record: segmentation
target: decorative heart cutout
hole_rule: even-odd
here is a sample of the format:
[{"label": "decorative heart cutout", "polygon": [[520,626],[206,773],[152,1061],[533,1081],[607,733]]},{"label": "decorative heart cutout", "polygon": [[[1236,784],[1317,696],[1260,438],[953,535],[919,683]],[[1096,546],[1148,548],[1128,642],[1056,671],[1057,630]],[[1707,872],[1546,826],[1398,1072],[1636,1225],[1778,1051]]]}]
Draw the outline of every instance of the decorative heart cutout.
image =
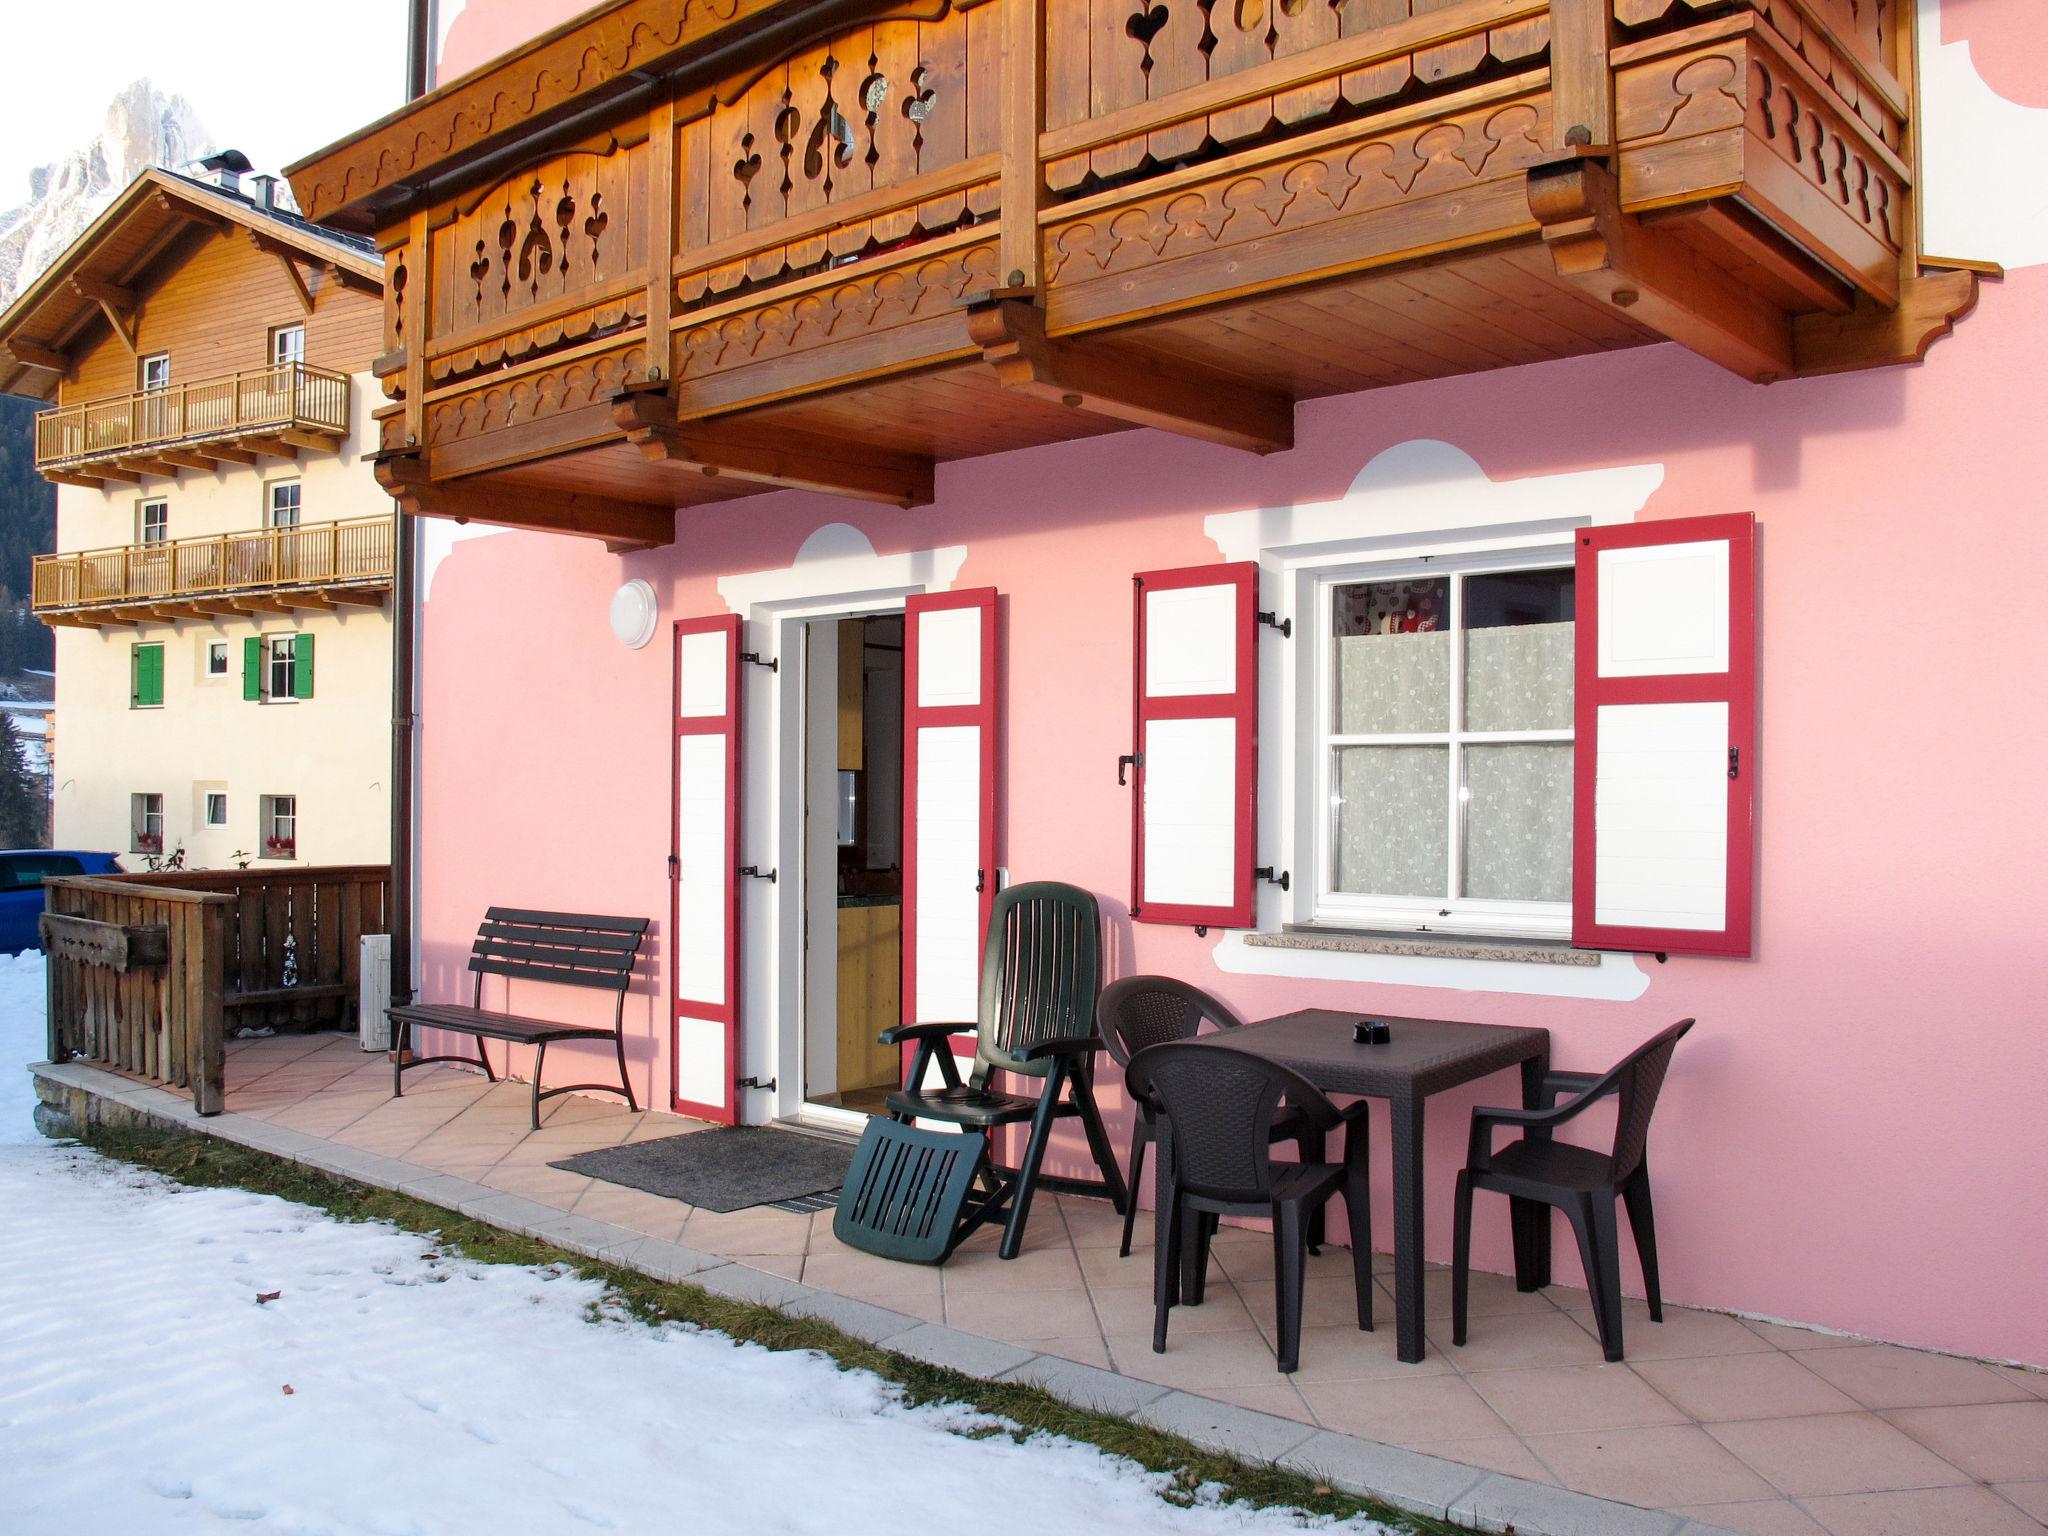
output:
[{"label": "decorative heart cutout", "polygon": [[1140,9],[1127,18],[1125,29],[1128,36],[1137,41],[1149,51],[1151,43],[1164,28],[1170,18],[1168,5],[1155,4]]}]

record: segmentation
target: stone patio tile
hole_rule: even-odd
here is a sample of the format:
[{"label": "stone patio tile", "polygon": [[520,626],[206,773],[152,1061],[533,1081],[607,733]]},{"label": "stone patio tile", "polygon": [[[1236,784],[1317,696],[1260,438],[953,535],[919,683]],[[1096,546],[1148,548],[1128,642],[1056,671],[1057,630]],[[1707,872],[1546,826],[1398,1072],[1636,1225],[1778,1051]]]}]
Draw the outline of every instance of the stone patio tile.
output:
[{"label": "stone patio tile", "polygon": [[673,1239],[680,1233],[690,1209],[675,1200],[595,1180],[577,1200],[572,1209],[575,1213],[609,1221],[650,1236]]},{"label": "stone patio tile", "polygon": [[2015,1483],[2004,1483],[1996,1485],[1996,1491],[2044,1525],[2048,1527],[2048,1481],[2030,1481]]},{"label": "stone patio tile", "polygon": [[891,1338],[887,1346],[891,1350],[925,1362],[974,1376],[994,1378],[1014,1369],[1037,1357],[1036,1352],[1022,1347],[985,1339],[943,1325],[926,1323]]},{"label": "stone patio tile", "polygon": [[1133,1377],[1171,1387],[1199,1391],[1211,1385],[1239,1384],[1279,1375],[1274,1354],[1257,1332],[1169,1334],[1167,1352],[1158,1355],[1152,1351],[1150,1330],[1145,1332],[1105,1336],[1115,1369]]},{"label": "stone patio tile", "polygon": [[[1360,1331],[1356,1326],[1303,1327],[1297,1382],[1304,1387],[1314,1382],[1359,1382],[1385,1378],[1406,1379],[1453,1374],[1453,1365],[1440,1350],[1428,1350],[1421,1362],[1407,1363],[1398,1359],[1396,1331],[1390,1320],[1381,1319],[1372,1332]],[[1273,1327],[1271,1318],[1261,1318],[1262,1334]]]},{"label": "stone patio tile", "polygon": [[1890,1424],[1984,1483],[2048,1479],[2048,1401],[2035,1400],[1976,1406],[1920,1408],[1889,1412],[1883,1416]]},{"label": "stone patio tile", "polygon": [[1449,1319],[1426,1325],[1429,1347],[1443,1352],[1458,1369],[1469,1372],[1598,1363],[1602,1360],[1599,1342],[1571,1316],[1552,1310],[1539,1313],[1518,1313],[1471,1319],[1465,1346],[1453,1346]]},{"label": "stone patio tile", "polygon": [[[1219,1232],[1217,1243],[1212,1246],[1212,1259],[1219,1262],[1232,1279],[1240,1283],[1272,1283],[1275,1277],[1270,1235],[1238,1233],[1239,1241],[1225,1244]],[[1319,1252],[1305,1257],[1305,1274],[1312,1280],[1319,1278],[1350,1279],[1354,1272],[1349,1249],[1336,1246],[1333,1241]],[[1377,1274],[1391,1273],[1391,1256],[1375,1253],[1373,1271]]]},{"label": "stone patio tile", "polygon": [[1406,1448],[1425,1454],[1438,1457],[1486,1472],[1496,1472],[1545,1484],[1555,1484],[1555,1478],[1521,1439],[1511,1436],[1415,1443]]},{"label": "stone patio tile", "polygon": [[[1076,1247],[1107,1247],[1113,1251],[1120,1245],[1123,1219],[1105,1202],[1061,1196],[1059,1205],[1070,1241]],[[1153,1227],[1148,1209],[1140,1212],[1133,1233],[1133,1258],[1141,1241],[1149,1250]]]},{"label": "stone patio tile", "polygon": [[[1624,1302],[1623,1334],[1626,1356],[1630,1361],[1759,1353],[1773,1346],[1734,1316],[1666,1305],[1662,1324],[1649,1321],[1645,1304],[1630,1299]],[[1561,1309],[1590,1335],[1597,1338],[1597,1327],[1590,1307],[1571,1305]]]},{"label": "stone patio tile", "polygon": [[[1049,1339],[1021,1341],[1020,1347],[1031,1348],[1046,1356],[1062,1358],[1076,1364],[1107,1370],[1110,1365],[1107,1346],[1100,1332]],[[1003,1342],[1020,1342],[1012,1339]]]},{"label": "stone patio tile", "polygon": [[[1204,1302],[1199,1306],[1179,1306],[1172,1309],[1170,1322],[1171,1334],[1234,1331],[1257,1331],[1258,1321],[1236,1288],[1226,1281],[1212,1280],[1205,1285]],[[1093,1305],[1104,1333],[1149,1333],[1154,1319],[1154,1298],[1150,1288],[1113,1287],[1092,1292]]]},{"label": "stone patio tile", "polygon": [[689,1282],[709,1292],[730,1298],[793,1310],[794,1304],[805,1297],[805,1288],[792,1278],[740,1262],[732,1262],[703,1270],[689,1277]]},{"label": "stone patio tile", "polygon": [[1974,1361],[1887,1345],[1868,1345],[1795,1354],[1791,1356],[1867,1408],[1879,1410],[1968,1405],[2027,1400],[2030,1395],[2020,1384]]},{"label": "stone patio tile", "polygon": [[1203,1446],[1255,1462],[1273,1461],[1300,1447],[1316,1433],[1314,1425],[1176,1390],[1140,1407],[1135,1416],[1142,1421]]},{"label": "stone patio tile", "polygon": [[[1324,1275],[1306,1279],[1303,1289],[1303,1326],[1357,1328],[1357,1288],[1351,1276]],[[1235,1290],[1263,1333],[1272,1338],[1277,1328],[1276,1284],[1270,1280],[1237,1282]],[[1373,1297],[1375,1322],[1385,1322],[1394,1316],[1391,1300],[1376,1290]],[[1212,1295],[1218,1288],[1212,1285],[1208,1289]]]},{"label": "stone patio tile", "polygon": [[1698,1422],[1778,1418],[1853,1411],[1860,1405],[1790,1355],[1774,1352],[1720,1356],[1638,1360],[1633,1368],[1646,1381]]},{"label": "stone patio tile", "polygon": [[1951,1487],[1810,1498],[1804,1501],[1807,1511],[1833,1536],[2040,1536],[2041,1524],[1992,1491],[1981,1487]]},{"label": "stone patio tile", "polygon": [[1731,1502],[1768,1497],[1774,1491],[1767,1481],[1698,1426],[1687,1424],[1570,1433],[1526,1437],[1531,1449],[1549,1466],[1564,1486],[1597,1497],[1657,1507],[1684,1504]]},{"label": "stone patio tile", "polygon": [[810,1223],[805,1216],[755,1207],[730,1214],[698,1209],[692,1212],[683,1228],[692,1246],[723,1254],[746,1254],[803,1255],[806,1250]]},{"label": "stone patio tile", "polygon": [[690,1248],[684,1245],[655,1238],[639,1237],[625,1240],[600,1252],[598,1257],[604,1262],[634,1269],[667,1283],[690,1279],[706,1271],[726,1265],[729,1261]]},{"label": "stone patio tile", "polygon": [[1035,1385],[1073,1406],[1127,1417],[1146,1404],[1164,1395],[1168,1389],[1153,1383],[1141,1382],[1105,1369],[1046,1354],[1040,1354],[1003,1373],[1003,1379]]},{"label": "stone patio tile", "polygon": [[1467,1378],[1473,1388],[1516,1434],[1542,1434],[1638,1427],[1689,1422],[1686,1415],[1625,1364],[1598,1364],[1473,1373]]},{"label": "stone patio tile", "polygon": [[519,1195],[568,1211],[594,1182],[585,1176],[566,1173],[545,1167],[509,1167],[501,1162],[481,1177],[480,1182],[490,1187]]},{"label": "stone patio tile", "polygon": [[1564,1489],[1494,1474],[1450,1503],[1448,1518],[1493,1531],[1513,1530],[1519,1536],[1675,1536],[1682,1524],[1679,1517],[1657,1510],[1633,1508]]},{"label": "stone patio tile", "polygon": [[1697,1522],[1750,1536],[1825,1536],[1825,1529],[1787,1498],[1774,1498],[1742,1502],[1672,1507],[1669,1512]]},{"label": "stone patio tile", "polygon": [[801,1276],[804,1283],[843,1296],[906,1313],[928,1323],[945,1321],[939,1274],[928,1267],[894,1263],[850,1250],[822,1253],[813,1252],[804,1259]]},{"label": "stone patio tile", "polygon": [[[1153,1282],[1153,1255],[1149,1244],[1142,1248],[1135,1248],[1129,1257],[1120,1259],[1114,1247],[1080,1247],[1075,1250],[1081,1272],[1091,1289],[1097,1292],[1107,1289],[1144,1288],[1149,1292]],[[1208,1274],[1211,1282],[1230,1279],[1213,1251]]]},{"label": "stone patio tile", "polygon": [[[739,1254],[719,1256],[730,1262],[737,1263],[794,1281],[800,1280],[805,1260],[804,1255],[778,1254]],[[686,1223],[685,1234],[688,1230]]]},{"label": "stone patio tile", "polygon": [[1410,1512],[1441,1516],[1446,1508],[1486,1480],[1471,1466],[1322,1430],[1278,1458],[1280,1466],[1325,1480],[1330,1485],[1376,1498]]},{"label": "stone patio tile", "polygon": [[1468,1381],[1454,1373],[1410,1379],[1388,1378],[1365,1384],[1354,1382],[1299,1383],[1304,1398],[1324,1427],[1384,1443],[1411,1446],[1423,1442],[1493,1438],[1509,1435],[1512,1430]]},{"label": "stone patio tile", "polygon": [[400,1185],[399,1193],[456,1212],[463,1201],[474,1202],[488,1197],[485,1187],[473,1181],[441,1173],[426,1173]]},{"label": "stone patio tile", "polygon": [[[1469,1313],[1472,1318],[1518,1313],[1552,1313],[1558,1308],[1544,1291],[1519,1292],[1511,1276],[1474,1270],[1469,1279]],[[1426,1320],[1449,1319],[1452,1312],[1450,1271],[1431,1268],[1424,1275],[1424,1315]],[[1379,1275],[1380,1303],[1388,1316],[1393,1316],[1394,1277],[1390,1270]]]},{"label": "stone patio tile", "polygon": [[479,1199],[464,1202],[458,1209],[460,1214],[524,1235],[545,1238],[546,1234],[564,1213],[550,1206],[510,1193],[495,1193]]},{"label": "stone patio tile", "polygon": [[[1960,1471],[1872,1413],[1855,1413],[1714,1424],[1706,1431],[1783,1493],[1798,1497],[1956,1484],[1967,1480]],[[1717,1501],[1712,1494],[1691,1498],[1681,1494],[1662,1503]]]},{"label": "stone patio tile", "polygon": [[1007,1342],[1023,1344],[1041,1340],[1093,1334],[1099,1338],[1101,1330],[1090,1298],[1080,1288],[1022,1293],[1014,1291],[958,1291],[948,1278],[944,1288],[944,1320],[948,1325]]},{"label": "stone patio tile", "polygon": [[1037,1295],[1067,1294],[1085,1297],[1082,1273],[1073,1250],[1063,1243],[1057,1247],[1023,1251],[1015,1260],[1002,1260],[993,1248],[962,1248],[944,1265],[945,1289],[949,1299],[970,1294],[1013,1294],[1021,1292]]},{"label": "stone patio tile", "polygon": [[1773,1322],[1754,1318],[1743,1318],[1745,1326],[1769,1343],[1788,1351],[1807,1351],[1821,1349],[1862,1347],[1870,1341],[1858,1336],[1794,1324]]},{"label": "stone patio tile", "polygon": [[1991,1368],[2003,1379],[2040,1398],[2048,1398],[2048,1371],[2017,1366],[1999,1365]]}]

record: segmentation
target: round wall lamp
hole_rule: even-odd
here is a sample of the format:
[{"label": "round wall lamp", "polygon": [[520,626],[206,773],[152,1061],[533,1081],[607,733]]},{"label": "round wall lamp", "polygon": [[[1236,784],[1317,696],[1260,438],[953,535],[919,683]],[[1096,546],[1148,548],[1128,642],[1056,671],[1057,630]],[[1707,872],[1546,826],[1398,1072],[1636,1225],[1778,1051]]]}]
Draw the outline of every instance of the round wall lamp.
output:
[{"label": "round wall lamp", "polygon": [[657,625],[658,605],[652,586],[644,579],[634,579],[621,584],[610,600],[608,617],[611,630],[620,643],[630,649],[641,649],[652,639]]}]

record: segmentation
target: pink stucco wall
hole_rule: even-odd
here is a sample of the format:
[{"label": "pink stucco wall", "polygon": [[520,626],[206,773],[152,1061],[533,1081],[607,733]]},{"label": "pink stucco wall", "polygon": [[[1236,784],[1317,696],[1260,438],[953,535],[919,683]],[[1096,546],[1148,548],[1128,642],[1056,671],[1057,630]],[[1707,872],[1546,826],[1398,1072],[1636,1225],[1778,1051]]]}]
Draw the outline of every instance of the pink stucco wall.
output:
[{"label": "pink stucco wall", "polygon": [[[2048,324],[2048,266],[2007,277],[1923,367],[1755,388],[1669,345],[1303,405],[1295,450],[1263,460],[1143,432],[941,467],[937,504],[905,513],[790,492],[681,515],[675,546],[622,559],[589,542],[510,533],[460,542],[434,573],[424,632],[423,961],[428,997],[456,996],[474,922],[491,901],[651,915],[661,976],[630,998],[626,1020],[636,1084],[665,1105],[671,658],[663,640],[629,653],[609,635],[605,604],[622,579],[645,577],[672,618],[722,612],[717,576],[786,566],[821,523],[852,522],[883,552],[966,544],[958,585],[1003,592],[1004,703],[999,860],[1018,878],[1067,879],[1099,892],[1115,930],[1111,972],[1166,971],[1211,987],[1253,1017],[1310,1005],[1548,1025],[1561,1067],[1600,1068],[1673,1018],[1697,1015],[1660,1108],[1653,1148],[1667,1297],[1956,1351],[2048,1365],[2047,1033],[2048,819],[2040,809],[2048,747],[2048,418],[2039,377]],[[1627,1004],[1226,975],[1212,961],[1216,938],[1128,923],[1130,794],[1114,786],[1113,758],[1129,748],[1130,573],[1218,559],[1205,514],[1338,497],[1376,453],[1416,437],[1450,440],[1498,480],[1651,462],[1666,470],[1645,518],[1754,509],[1761,525],[1758,942],[1753,960],[1647,959],[1648,991]],[[1450,1189],[1471,1103],[1510,1101],[1507,1078],[1431,1102],[1430,1257],[1447,1257]],[[1948,39],[2039,52],[2041,15],[2031,0],[1950,0]],[[573,6],[472,2],[472,42],[451,34],[447,74],[520,35],[511,12],[550,22]],[[1505,1215],[1482,1206],[1478,1261],[1508,1268]],[[1569,1241],[1559,1243],[1559,1279],[1575,1279]],[[1054,1160],[1078,1172],[1078,1136]]]}]

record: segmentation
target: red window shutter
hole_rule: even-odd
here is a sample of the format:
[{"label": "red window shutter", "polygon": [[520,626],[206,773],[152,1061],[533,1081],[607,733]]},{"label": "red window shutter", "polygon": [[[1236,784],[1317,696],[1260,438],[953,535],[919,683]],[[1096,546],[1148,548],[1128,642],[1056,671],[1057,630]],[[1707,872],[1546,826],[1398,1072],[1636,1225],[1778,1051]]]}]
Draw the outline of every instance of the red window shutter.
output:
[{"label": "red window shutter", "polygon": [[1745,513],[1591,529],[1581,533],[1577,551],[1576,718],[1573,910],[1573,943],[1586,948],[1747,956],[1752,944],[1755,747],[1755,522]]},{"label": "red window shutter", "polygon": [[904,889],[901,1005],[905,1022],[970,1022],[977,1019],[981,960],[996,884],[997,664],[996,591],[986,588],[934,595],[913,595],[906,600],[904,731]]},{"label": "red window shutter", "polygon": [[1139,574],[1135,577],[1134,780],[1132,915],[1137,922],[1245,928],[1253,924],[1257,810],[1257,565],[1251,561]]},{"label": "red window shutter", "polygon": [[673,1103],[678,1112],[728,1125],[736,1120],[736,1078],[739,1070],[738,923],[740,618],[730,614],[677,622],[675,629],[675,724],[672,833]]}]

